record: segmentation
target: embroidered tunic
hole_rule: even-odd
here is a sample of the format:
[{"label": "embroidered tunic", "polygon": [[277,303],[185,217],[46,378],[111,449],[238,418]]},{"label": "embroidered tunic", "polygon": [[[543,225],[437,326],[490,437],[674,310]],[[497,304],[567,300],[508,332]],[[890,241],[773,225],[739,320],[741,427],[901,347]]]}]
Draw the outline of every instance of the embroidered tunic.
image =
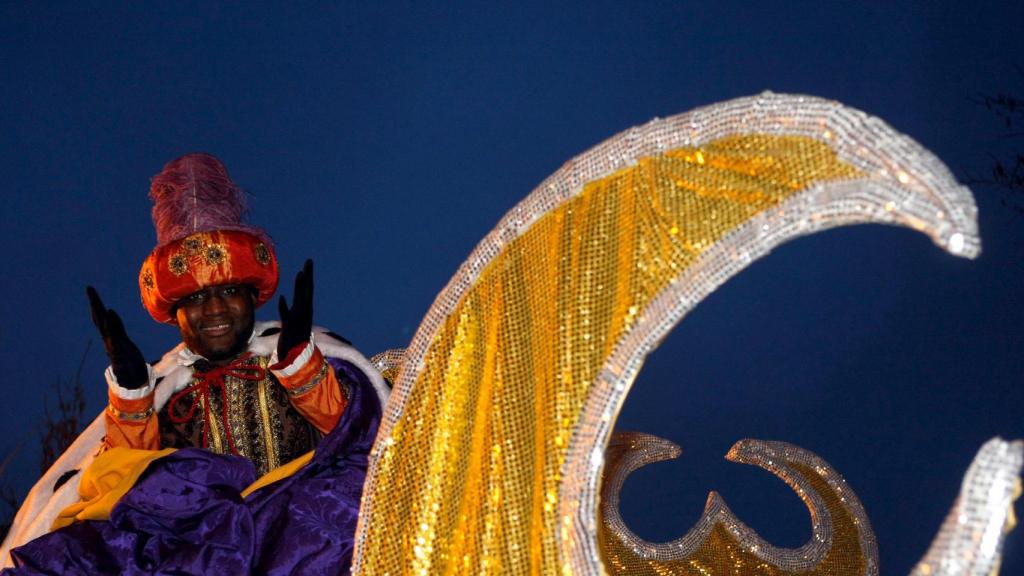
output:
[{"label": "embroidered tunic", "polygon": [[[180,448],[203,446],[215,453],[222,454],[232,453],[232,445],[236,454],[251,459],[256,466],[257,474],[261,475],[312,450],[323,436],[291,403],[285,389],[267,369],[269,359],[252,356],[243,361],[247,366],[258,367],[264,377],[257,380],[250,380],[231,375],[224,376],[224,395],[213,393],[204,398],[198,390],[186,389],[177,403],[173,398],[158,413],[160,447]],[[198,375],[212,368],[196,364],[194,368]],[[194,405],[198,407],[189,414],[189,408]],[[224,397],[228,398],[225,415]]]},{"label": "embroidered tunic", "polygon": [[155,405],[154,392],[159,383],[155,380],[139,391],[119,388],[108,370],[110,404],[105,414],[107,433],[103,443],[106,448],[118,446],[147,449],[202,447],[219,454],[236,454],[250,459],[262,475],[312,450],[324,435],[333,429],[346,407],[349,384],[337,374],[312,341],[297,346],[281,361],[272,365],[270,356],[247,351],[225,367],[216,367],[186,351],[178,353],[181,358],[179,370],[190,370],[189,378],[178,385],[162,405]]}]

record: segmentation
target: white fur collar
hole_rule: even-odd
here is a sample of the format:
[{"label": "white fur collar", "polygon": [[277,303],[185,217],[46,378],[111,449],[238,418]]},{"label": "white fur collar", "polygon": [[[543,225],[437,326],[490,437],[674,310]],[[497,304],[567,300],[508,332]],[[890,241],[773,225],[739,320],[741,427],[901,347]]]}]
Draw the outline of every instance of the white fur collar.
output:
[{"label": "white fur collar", "polygon": [[[200,357],[189,350],[183,342],[164,355],[162,359],[152,367],[154,377],[157,381],[154,398],[154,410],[159,411],[173,394],[187,387],[192,379],[192,364]],[[355,348],[331,335],[327,329],[320,327],[314,327],[316,345],[326,357],[332,357],[350,362],[364,372],[373,384],[383,407],[389,395],[389,390],[378,370]],[[276,352],[280,323],[276,321],[256,323],[247,350],[257,356],[276,357]],[[272,334],[262,335],[271,330]]]}]

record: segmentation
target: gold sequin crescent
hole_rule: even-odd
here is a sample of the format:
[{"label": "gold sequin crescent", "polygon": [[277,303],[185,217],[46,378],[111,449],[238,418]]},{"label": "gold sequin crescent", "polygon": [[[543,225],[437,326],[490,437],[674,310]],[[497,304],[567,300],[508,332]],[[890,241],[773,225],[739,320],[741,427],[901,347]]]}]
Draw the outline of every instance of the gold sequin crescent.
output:
[{"label": "gold sequin crescent", "polygon": [[[931,153],[879,120],[831,101],[767,93],[713,105],[630,129],[569,161],[508,213],[480,243],[433,303],[404,355],[371,457],[356,539],[353,571],[360,574],[599,574],[617,571],[600,542],[599,483],[616,417],[647,353],[699,302],[728,279],[784,241],[839,225],[873,222],[916,228],[951,253],[972,258],[980,251],[973,197]],[[811,546],[818,559],[841,553],[843,569],[779,562],[764,574],[872,574],[874,551],[855,510],[842,506],[833,477],[816,469],[817,459],[784,446],[757,445],[738,450],[738,458],[778,450],[794,483],[813,488],[822,510],[832,514],[828,550]],[[741,539],[720,554],[742,553],[751,566],[767,558]],[[734,574],[721,567],[693,574]],[[632,552],[619,550],[618,562]]]}]

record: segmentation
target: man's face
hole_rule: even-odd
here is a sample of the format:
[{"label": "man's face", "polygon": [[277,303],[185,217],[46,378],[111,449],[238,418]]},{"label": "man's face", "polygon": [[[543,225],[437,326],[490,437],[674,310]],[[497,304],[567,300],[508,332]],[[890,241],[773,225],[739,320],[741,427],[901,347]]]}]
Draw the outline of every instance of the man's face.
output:
[{"label": "man's face", "polygon": [[254,325],[254,293],[248,286],[231,284],[207,287],[181,299],[176,306],[175,314],[183,341],[191,351],[201,355],[215,365],[225,365],[245,350]]}]

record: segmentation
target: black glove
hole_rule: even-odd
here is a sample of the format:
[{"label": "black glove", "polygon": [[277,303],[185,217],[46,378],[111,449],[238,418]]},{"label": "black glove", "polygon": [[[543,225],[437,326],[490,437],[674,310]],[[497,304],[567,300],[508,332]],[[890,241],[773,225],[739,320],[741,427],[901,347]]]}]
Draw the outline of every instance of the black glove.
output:
[{"label": "black glove", "polygon": [[92,319],[100,334],[110,361],[113,372],[120,386],[127,389],[137,389],[146,385],[149,379],[147,366],[139,349],[128,337],[122,322],[117,313],[113,310],[106,308],[95,289],[91,286],[87,286],[86,292],[90,302]]},{"label": "black glove", "polygon": [[279,361],[283,361],[291,350],[299,344],[309,340],[312,328],[313,309],[313,265],[312,260],[307,259],[302,269],[296,276],[292,308],[288,308],[285,296],[281,295],[279,301],[279,311],[281,322],[281,330],[277,347]]}]

